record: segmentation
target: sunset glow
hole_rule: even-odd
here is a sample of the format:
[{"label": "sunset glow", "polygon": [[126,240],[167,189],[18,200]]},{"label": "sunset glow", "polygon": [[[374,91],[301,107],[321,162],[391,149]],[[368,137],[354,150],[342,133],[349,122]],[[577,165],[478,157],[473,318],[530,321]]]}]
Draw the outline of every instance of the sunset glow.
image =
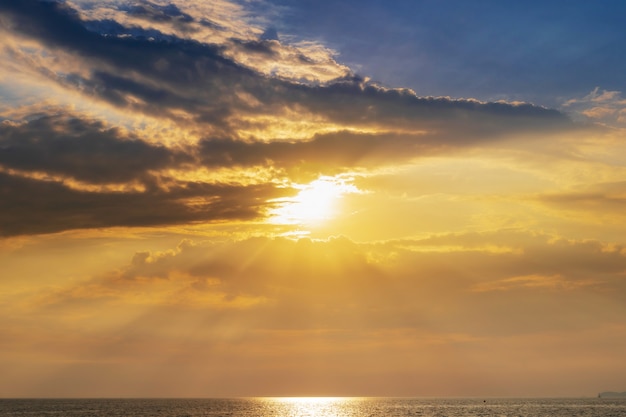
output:
[{"label": "sunset glow", "polygon": [[313,414],[313,401],[330,415],[341,415],[340,397],[594,397],[601,391],[626,392],[626,68],[624,15],[626,3],[571,0],[517,2],[449,0],[345,1],[235,0],[0,0],[0,397],[185,398],[273,397],[291,415]]}]

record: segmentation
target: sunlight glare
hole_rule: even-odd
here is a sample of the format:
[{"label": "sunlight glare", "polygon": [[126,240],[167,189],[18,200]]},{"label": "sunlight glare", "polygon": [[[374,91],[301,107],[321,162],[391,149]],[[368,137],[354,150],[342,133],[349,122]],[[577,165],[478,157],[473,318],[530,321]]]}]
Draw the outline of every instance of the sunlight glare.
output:
[{"label": "sunlight glare", "polygon": [[294,187],[300,189],[299,193],[294,197],[277,199],[273,201],[280,205],[272,211],[271,223],[279,224],[288,224],[315,225],[339,215],[339,209],[338,204],[343,195],[350,193],[359,193],[358,188],[345,179],[341,178],[329,177],[324,176],[308,184],[302,185],[297,183]]}]

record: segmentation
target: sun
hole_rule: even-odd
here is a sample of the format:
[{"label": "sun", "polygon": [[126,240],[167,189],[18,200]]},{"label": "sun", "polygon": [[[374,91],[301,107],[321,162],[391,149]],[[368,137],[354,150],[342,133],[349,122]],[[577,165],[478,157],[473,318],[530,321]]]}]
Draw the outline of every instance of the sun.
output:
[{"label": "sun", "polygon": [[322,223],[327,220],[337,216],[339,211],[339,202],[345,194],[360,192],[357,188],[346,179],[324,176],[308,184],[297,184],[293,187],[300,189],[297,195],[293,197],[273,200],[278,203],[278,207],[272,211],[271,222],[281,224],[293,224],[306,225],[310,226]]}]

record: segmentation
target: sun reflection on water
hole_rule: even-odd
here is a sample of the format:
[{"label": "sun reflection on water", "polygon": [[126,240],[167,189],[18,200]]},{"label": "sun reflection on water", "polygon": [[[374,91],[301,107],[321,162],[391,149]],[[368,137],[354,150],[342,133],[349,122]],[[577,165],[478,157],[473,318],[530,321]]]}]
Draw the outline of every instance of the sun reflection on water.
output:
[{"label": "sun reflection on water", "polygon": [[264,398],[264,401],[269,402],[274,409],[279,409],[278,415],[282,417],[346,417],[354,415],[350,411],[349,403],[355,401],[355,398],[333,397],[277,397],[275,398]]}]

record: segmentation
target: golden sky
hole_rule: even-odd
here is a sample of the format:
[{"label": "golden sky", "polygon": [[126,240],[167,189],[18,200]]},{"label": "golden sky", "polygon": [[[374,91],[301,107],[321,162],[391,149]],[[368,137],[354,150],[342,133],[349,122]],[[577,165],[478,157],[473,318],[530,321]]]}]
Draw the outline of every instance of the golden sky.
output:
[{"label": "golden sky", "polygon": [[0,4],[0,283],[0,397],[142,397],[309,396],[589,396],[626,387],[626,183],[625,103],[619,91],[598,89],[565,99],[558,110],[518,100],[434,97],[372,81],[341,62],[337,52],[320,41],[291,38],[267,29],[268,19],[284,9],[270,7],[263,18],[236,2],[167,2],[68,1],[61,3],[30,0]]}]

